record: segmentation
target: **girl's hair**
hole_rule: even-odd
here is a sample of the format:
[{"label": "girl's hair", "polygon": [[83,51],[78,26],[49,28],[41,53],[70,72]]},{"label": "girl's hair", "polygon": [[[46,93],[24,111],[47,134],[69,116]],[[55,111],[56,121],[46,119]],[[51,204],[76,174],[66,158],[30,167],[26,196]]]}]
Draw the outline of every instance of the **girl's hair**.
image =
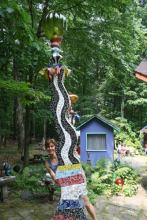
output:
[{"label": "girl's hair", "polygon": [[53,143],[56,147],[56,141],[53,139],[47,139],[45,142],[45,146],[46,150],[47,148],[50,144],[51,143]]}]

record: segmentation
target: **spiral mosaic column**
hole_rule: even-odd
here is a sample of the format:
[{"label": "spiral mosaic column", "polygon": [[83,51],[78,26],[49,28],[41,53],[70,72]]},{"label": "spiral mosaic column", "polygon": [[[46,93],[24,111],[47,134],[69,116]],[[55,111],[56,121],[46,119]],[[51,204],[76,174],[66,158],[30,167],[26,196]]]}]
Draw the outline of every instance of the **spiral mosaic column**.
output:
[{"label": "spiral mosaic column", "polygon": [[[82,202],[82,198],[87,195],[86,184],[85,179],[83,178],[81,165],[78,159],[74,154],[74,149],[77,144],[77,137],[75,129],[66,116],[70,109],[70,101],[69,96],[64,86],[64,81],[65,73],[69,72],[64,66],[60,67],[59,62],[63,57],[58,53],[62,51],[59,48],[59,43],[62,39],[59,34],[61,34],[61,26],[65,24],[65,17],[63,20],[63,16],[54,14],[47,17],[43,24],[44,30],[47,35],[51,40],[52,54],[51,61],[52,59],[53,68],[45,68],[39,72],[43,75],[44,73],[49,80],[49,82],[51,93],[51,99],[50,108],[54,116],[55,120],[56,128],[59,138],[59,143],[56,147],[56,153],[58,158],[59,164],[56,173],[56,180],[61,188],[61,197],[53,219],[54,220],[85,220],[87,219],[84,213],[84,203]],[[48,29],[48,23],[54,28],[50,32]]]}]

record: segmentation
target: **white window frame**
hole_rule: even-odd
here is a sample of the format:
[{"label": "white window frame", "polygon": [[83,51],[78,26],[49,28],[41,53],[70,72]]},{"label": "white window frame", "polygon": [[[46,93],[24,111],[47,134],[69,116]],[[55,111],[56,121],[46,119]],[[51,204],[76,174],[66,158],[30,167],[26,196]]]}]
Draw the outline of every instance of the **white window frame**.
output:
[{"label": "white window frame", "polygon": [[106,152],[107,150],[107,142],[106,145],[106,149],[104,150],[89,150],[87,145],[88,143],[88,135],[91,134],[105,134],[106,137],[106,132],[89,132],[87,133],[86,134],[86,151],[88,152],[92,151],[101,152]]}]

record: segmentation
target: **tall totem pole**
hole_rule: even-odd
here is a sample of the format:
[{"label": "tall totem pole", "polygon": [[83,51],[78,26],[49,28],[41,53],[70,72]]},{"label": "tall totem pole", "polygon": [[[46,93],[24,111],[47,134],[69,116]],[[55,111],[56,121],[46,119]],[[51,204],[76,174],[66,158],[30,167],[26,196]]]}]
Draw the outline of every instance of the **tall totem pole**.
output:
[{"label": "tall totem pole", "polygon": [[71,72],[59,63],[62,58],[60,54],[61,50],[60,49],[59,43],[62,39],[61,36],[66,29],[67,25],[65,17],[56,13],[47,16],[43,23],[43,30],[51,42],[52,64],[47,68],[42,69],[40,72],[42,75],[45,74],[45,77],[49,80],[49,84],[51,92],[51,99],[50,108],[54,116],[56,127],[57,132],[59,137],[59,143],[56,147],[56,152],[58,159],[59,165],[56,172],[56,179],[58,183],[61,188],[61,197],[54,216],[52,220],[85,220],[87,219],[84,213],[83,204],[80,199],[87,195],[86,182],[84,178],[83,178],[81,165],[78,159],[74,153],[74,149],[77,144],[77,139],[76,130],[70,122],[67,117],[71,105],[70,101],[69,96],[64,86],[64,79],[65,75]]}]

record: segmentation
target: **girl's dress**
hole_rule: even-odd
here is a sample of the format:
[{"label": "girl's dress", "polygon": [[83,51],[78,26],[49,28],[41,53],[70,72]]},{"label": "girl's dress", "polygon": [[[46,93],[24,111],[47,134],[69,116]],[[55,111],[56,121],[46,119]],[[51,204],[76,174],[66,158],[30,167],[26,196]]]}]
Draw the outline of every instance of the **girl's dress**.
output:
[{"label": "girl's dress", "polygon": [[55,174],[58,167],[58,163],[57,165],[53,165],[50,160],[49,157],[47,161],[49,165],[49,166],[53,171]]}]

